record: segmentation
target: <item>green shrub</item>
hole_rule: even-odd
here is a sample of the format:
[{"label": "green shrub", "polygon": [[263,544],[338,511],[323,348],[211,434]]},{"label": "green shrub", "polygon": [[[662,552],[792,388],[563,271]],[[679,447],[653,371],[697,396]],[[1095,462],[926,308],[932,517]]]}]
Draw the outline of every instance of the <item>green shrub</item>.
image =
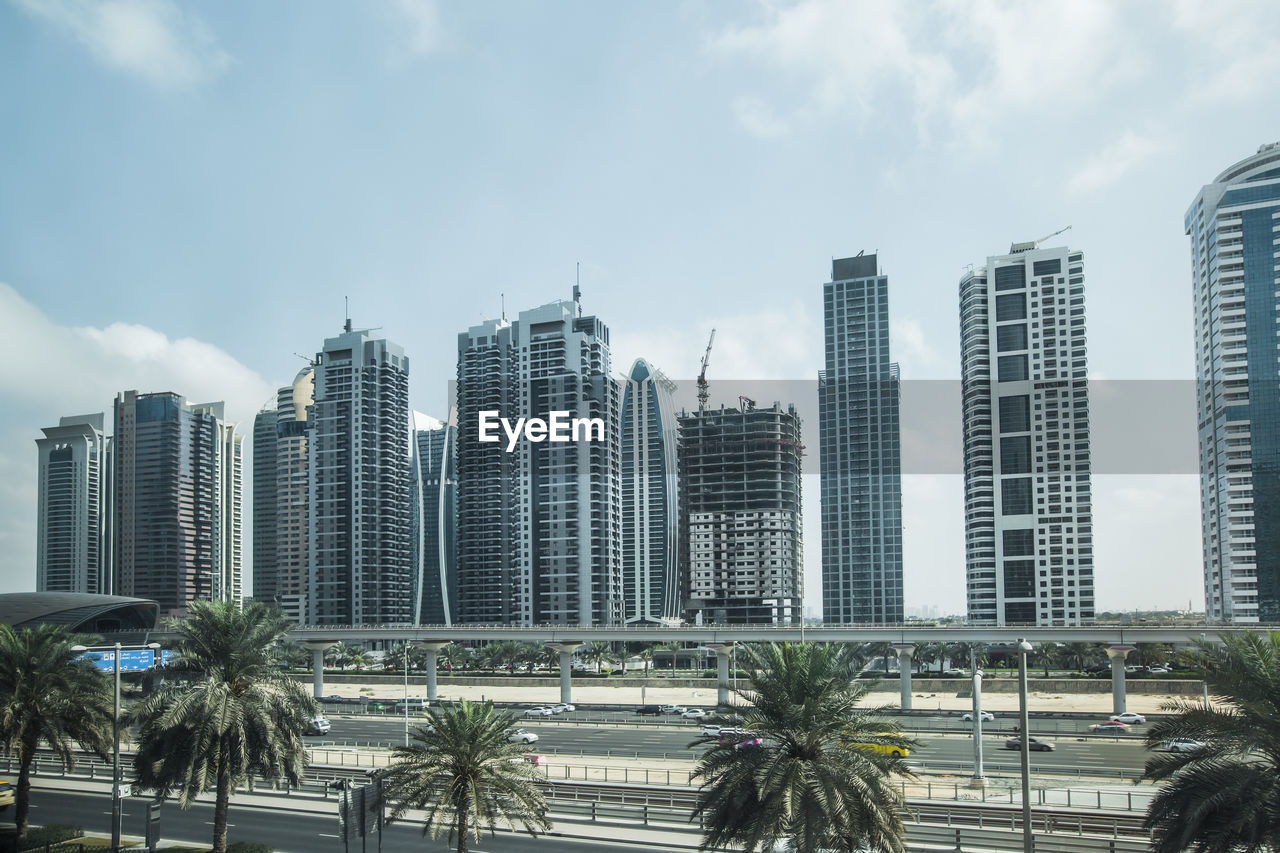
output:
[{"label": "green shrub", "polygon": [[227,845],[227,853],[274,853],[273,849],[265,845],[251,842],[240,841]]},{"label": "green shrub", "polygon": [[82,828],[78,826],[58,824],[53,824],[29,829],[20,849],[24,851],[33,850],[42,850],[45,846],[59,843],[83,837],[84,833]]}]

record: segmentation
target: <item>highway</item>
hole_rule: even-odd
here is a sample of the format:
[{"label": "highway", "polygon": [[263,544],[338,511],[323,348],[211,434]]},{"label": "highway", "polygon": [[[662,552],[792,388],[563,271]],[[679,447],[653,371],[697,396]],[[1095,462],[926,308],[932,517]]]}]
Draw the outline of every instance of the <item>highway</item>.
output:
[{"label": "highway", "polygon": [[[530,750],[548,754],[681,759],[696,759],[699,750],[688,746],[700,734],[701,724],[635,726],[561,722],[562,718],[520,720],[517,724],[539,735],[539,741]],[[1055,745],[1055,752],[1032,752],[1032,765],[1068,772],[1113,774],[1117,770],[1140,773],[1148,753],[1139,738],[1090,737],[1083,733],[1040,732],[1033,719],[1032,735]],[[932,761],[941,770],[972,770],[973,742],[968,734],[914,728],[913,719],[903,720],[909,734],[921,743],[911,751],[910,761],[929,767]],[[332,714],[332,730],[328,736],[307,738],[314,745],[333,743],[340,745],[397,745],[403,743],[404,727],[403,718],[344,717]],[[1011,721],[996,720],[996,732],[991,733],[991,722],[984,725],[984,763],[991,770],[997,765],[1017,765],[1018,751],[1003,748],[1011,732],[1006,729]],[[411,717],[411,726],[422,721]],[[951,764],[963,763],[963,769]]]},{"label": "highway", "polygon": [[[339,838],[336,811],[329,815],[237,805],[233,799],[230,809],[228,839],[264,843],[279,853],[309,853],[344,850]],[[82,826],[88,832],[110,833],[109,793],[53,791],[41,787],[32,791],[32,819],[33,824],[66,823]],[[640,843],[590,841],[547,835],[535,840],[524,834],[500,833],[469,848],[474,853],[518,853],[531,849],[577,853],[608,851],[612,853],[650,853],[655,850],[686,848],[664,847],[651,841]],[[212,834],[212,806],[198,803],[184,812],[172,801],[163,806],[160,820],[161,836],[165,841],[210,844]],[[387,827],[381,849],[386,853],[443,853],[451,849],[442,838],[434,842],[423,838],[420,824],[393,824]],[[147,800],[139,798],[125,799],[124,834],[144,836]],[[378,851],[377,835],[367,838],[367,852]],[[354,839],[349,850],[361,853],[360,839]],[[617,829],[617,837],[625,837],[629,830]]]}]

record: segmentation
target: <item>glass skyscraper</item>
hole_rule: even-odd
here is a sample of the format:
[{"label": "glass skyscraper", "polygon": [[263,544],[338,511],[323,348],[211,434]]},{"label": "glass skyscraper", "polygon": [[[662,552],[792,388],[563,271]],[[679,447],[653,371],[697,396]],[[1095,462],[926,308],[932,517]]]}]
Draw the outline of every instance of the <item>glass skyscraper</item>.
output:
[{"label": "glass skyscraper", "polygon": [[825,369],[819,375],[819,442],[820,446],[823,624],[900,624],[903,620],[903,571],[899,402],[899,365],[890,361],[888,280],[879,270],[876,254],[834,260],[831,281],[824,285]]},{"label": "glass skyscraper", "polygon": [[1280,143],[1272,143],[1230,167],[1201,189],[1186,214],[1185,226],[1191,245],[1197,388],[1198,439],[1201,481],[1202,535],[1206,614],[1211,622],[1280,623],[1280,337],[1280,278],[1276,260],[1280,237]]},{"label": "glass skyscraper", "polygon": [[624,622],[654,624],[679,617],[678,569],[679,565],[678,430],[674,399],[675,384],[643,359],[636,360],[623,386],[621,425],[621,552]]},{"label": "glass skyscraper", "polygon": [[410,479],[408,447],[408,360],[400,346],[369,330],[353,330],[348,320],[343,333],[327,340],[315,359],[313,404],[307,450],[309,469],[309,565],[307,599],[308,623],[317,625],[397,624],[414,623],[410,561],[409,520]]},{"label": "glass skyscraper", "polygon": [[1063,248],[1039,249],[1037,243],[1015,243],[1008,254],[988,258],[987,265],[964,274],[959,283],[961,339],[968,617],[972,624],[1068,626],[1092,623],[1094,615],[1089,409],[1082,254]]},{"label": "glass skyscraper", "polygon": [[412,463],[413,485],[410,516],[411,528],[414,614],[418,624],[449,625],[454,623],[458,605],[456,519],[457,511],[456,412],[446,424],[415,411],[412,435]]},{"label": "glass skyscraper", "polygon": [[277,600],[276,534],[277,530],[277,444],[278,410],[265,408],[257,413],[254,420],[253,440],[252,483],[253,530],[253,577],[252,594],[254,599],[269,604],[275,604]]},{"label": "glass skyscraper", "polygon": [[48,591],[108,594],[112,592],[111,557],[112,456],[110,438],[104,434],[104,414],[96,414],[62,417],[57,427],[43,428],[44,438],[38,439],[37,591]]}]

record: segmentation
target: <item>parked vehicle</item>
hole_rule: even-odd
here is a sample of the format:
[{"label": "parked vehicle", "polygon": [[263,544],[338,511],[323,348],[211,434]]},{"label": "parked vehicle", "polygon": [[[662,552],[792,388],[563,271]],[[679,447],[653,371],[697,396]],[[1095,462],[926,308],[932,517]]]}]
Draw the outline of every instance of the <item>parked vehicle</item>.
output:
[{"label": "parked vehicle", "polygon": [[1126,712],[1119,714],[1110,716],[1108,719],[1111,721],[1115,721],[1127,724],[1143,724],[1147,721],[1144,716],[1133,712]]},{"label": "parked vehicle", "polygon": [[[1056,748],[1052,744],[1032,737],[1028,739],[1028,745],[1029,751],[1052,751]],[[1022,742],[1020,737],[1014,737],[1006,740],[1004,748],[1021,751]]]},{"label": "parked vehicle", "polygon": [[1110,721],[1093,724],[1088,727],[1089,731],[1100,733],[1124,733],[1129,731],[1130,727],[1123,723],[1111,719]]},{"label": "parked vehicle", "polygon": [[322,717],[317,717],[309,720],[306,730],[306,735],[326,735],[330,733],[331,727],[331,721]]},{"label": "parked vehicle", "polygon": [[526,744],[530,744],[538,741],[539,737],[536,733],[530,732],[524,729],[513,729],[508,736],[508,742],[521,742]]},{"label": "parked vehicle", "polygon": [[[983,711],[979,713],[983,722],[991,722],[995,720],[994,716],[991,712]],[[961,720],[965,722],[973,722],[973,712],[968,712],[962,715]]]}]

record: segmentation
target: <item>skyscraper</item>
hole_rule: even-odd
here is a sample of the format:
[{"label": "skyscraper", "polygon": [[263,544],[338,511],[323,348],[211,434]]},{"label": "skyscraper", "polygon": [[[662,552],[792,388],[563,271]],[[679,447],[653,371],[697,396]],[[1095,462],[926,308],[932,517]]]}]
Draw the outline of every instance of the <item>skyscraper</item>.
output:
[{"label": "skyscraper", "polygon": [[1014,243],[1007,255],[989,257],[986,266],[964,274],[959,283],[961,336],[968,616],[974,624],[1067,626],[1091,623],[1094,617],[1089,415],[1082,254],[1063,248],[1039,249],[1037,243]]},{"label": "skyscraper", "polygon": [[118,394],[114,408],[115,495],[114,554],[117,594],[156,599],[162,615],[181,615],[192,600],[209,599],[241,602],[241,496],[242,438],[224,417],[222,403],[188,405],[182,397],[171,392],[146,394],[128,391]]},{"label": "skyscraper", "polygon": [[253,579],[252,594],[254,599],[269,604],[275,604],[277,597],[277,494],[277,445],[278,411],[274,409],[262,409],[254,418],[252,498],[253,516]]},{"label": "skyscraper", "polygon": [[277,395],[277,417],[275,477],[275,591],[277,604],[286,617],[295,623],[304,623],[308,614],[307,605],[309,549],[309,487],[308,440],[311,424],[309,417],[314,395],[314,367],[309,365],[297,374],[292,384],[279,388]]},{"label": "skyscraper", "polygon": [[62,417],[58,426],[43,429],[44,437],[38,440],[37,590],[105,594],[112,593],[111,553],[112,459],[110,439],[104,434],[104,413]]},{"label": "skyscraper", "polygon": [[1272,143],[1225,170],[1199,192],[1185,216],[1186,233],[1191,237],[1202,518],[1202,536],[1206,613],[1211,622],[1280,622],[1280,366],[1276,331],[1280,322],[1280,278],[1275,259],[1280,247],[1280,143]]},{"label": "skyscraper", "polygon": [[825,369],[819,375],[819,419],[821,479],[823,618],[825,624],[897,624],[903,621],[903,574],[898,365],[890,361],[889,338],[888,284],[873,254],[832,261],[832,280],[824,285]]},{"label": "skyscraper", "polygon": [[656,623],[679,616],[679,587],[678,426],[674,400],[674,383],[642,359],[636,360],[624,384],[621,414],[621,561],[623,592],[623,618],[626,623]]},{"label": "skyscraper", "polygon": [[309,544],[308,623],[313,624],[401,624],[413,622],[409,557],[408,361],[401,347],[367,330],[352,330],[349,320],[342,334],[326,340],[315,361],[313,425],[309,440]]},{"label": "skyscraper", "polygon": [[770,624],[801,624],[803,608],[800,421],[793,406],[783,409],[779,403],[760,409],[744,398],[739,409],[710,409],[678,418],[681,435],[679,454],[683,575],[685,612],[692,621],[703,623]]},{"label": "skyscraper", "polygon": [[450,422],[445,423],[418,412],[413,412],[414,426],[412,433],[412,473],[411,526],[414,615],[419,624],[451,625],[455,621],[458,605],[456,519],[457,509],[456,412],[451,413]]},{"label": "skyscraper", "polygon": [[[573,301],[558,301],[521,313],[513,324],[504,319],[485,322],[458,336],[459,616],[465,622],[532,624],[617,624],[622,617],[619,541],[619,388],[611,373],[608,328],[596,317],[582,315],[576,287]],[[567,441],[522,437],[511,446],[500,428],[494,441],[481,441],[482,412],[493,412],[515,424],[517,418],[550,420],[557,411],[570,419],[598,419],[599,430]]]}]

